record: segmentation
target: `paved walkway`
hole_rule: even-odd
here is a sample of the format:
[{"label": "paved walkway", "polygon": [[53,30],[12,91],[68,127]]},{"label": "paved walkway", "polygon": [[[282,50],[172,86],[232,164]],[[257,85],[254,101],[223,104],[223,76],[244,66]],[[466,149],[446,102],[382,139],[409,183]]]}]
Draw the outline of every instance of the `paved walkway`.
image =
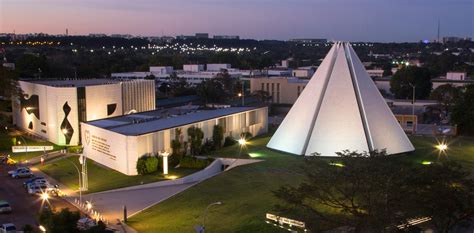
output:
[{"label": "paved walkway", "polygon": [[123,219],[123,205],[127,207],[128,218],[179,193],[205,180],[222,173],[221,167],[224,165],[228,166],[227,171],[238,166],[259,162],[263,160],[245,159],[235,159],[219,158],[205,169],[188,176],[179,179],[152,183],[113,190],[97,193],[90,194],[83,196],[83,201],[91,201],[95,209],[106,219],[111,223]]}]

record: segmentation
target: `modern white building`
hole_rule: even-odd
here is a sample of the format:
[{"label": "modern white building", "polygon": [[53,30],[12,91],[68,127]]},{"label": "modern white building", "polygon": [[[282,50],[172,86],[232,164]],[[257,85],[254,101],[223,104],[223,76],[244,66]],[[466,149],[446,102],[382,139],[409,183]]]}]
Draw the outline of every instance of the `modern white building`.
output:
[{"label": "modern white building", "polygon": [[344,150],[367,152],[377,150],[386,150],[387,154],[396,154],[415,150],[413,146],[394,116],[350,44],[343,42],[335,43],[317,70],[300,95],[267,145],[270,148],[294,154],[310,156],[312,155],[337,156],[336,152],[340,152]]},{"label": "modern white building", "polygon": [[224,69],[226,70],[231,69],[231,65],[229,64],[218,63],[216,64],[207,64],[206,69],[208,71],[220,71]]},{"label": "modern white building", "polygon": [[18,127],[26,131],[59,145],[78,145],[80,142],[80,122],[118,116],[132,112],[155,110],[155,83],[151,80],[118,81],[105,79],[89,79],[87,80],[45,80],[19,81],[19,85],[23,92],[23,96],[13,100],[13,123]]},{"label": "modern white building", "polygon": [[195,72],[199,72],[204,71],[204,65],[202,64],[184,64],[183,67],[183,71]]},{"label": "modern white building", "polygon": [[467,75],[467,73],[465,72],[447,72],[446,77],[446,79],[451,80],[459,80],[461,81],[466,79]]},{"label": "modern white building", "polygon": [[243,70],[235,69],[231,68],[230,64],[207,64],[207,69],[208,70],[204,71],[204,65],[200,64],[193,64],[189,65],[183,65],[183,70],[175,70],[171,67],[162,66],[150,67],[150,72],[135,72],[113,73],[111,75],[112,78],[117,79],[144,79],[145,77],[154,76],[156,81],[161,82],[168,82],[171,74],[175,73],[178,77],[183,79],[190,84],[195,85],[200,83],[203,81],[214,78],[225,69],[232,78],[240,78],[244,76],[250,76],[254,75],[259,72],[255,70]]},{"label": "modern white building", "polygon": [[152,155],[162,152],[172,152],[171,141],[176,138],[177,129],[181,129],[181,134],[177,134],[180,141],[188,141],[187,128],[194,126],[200,128],[204,134],[203,143],[207,139],[212,140],[213,128],[215,124],[223,127],[225,136],[231,136],[238,139],[243,132],[248,132],[255,136],[267,132],[268,111],[267,107],[258,108],[254,107],[234,107],[209,110],[201,110],[193,106],[182,108],[163,109],[81,123],[82,139],[84,149],[83,153],[89,158],[97,162],[127,175],[137,175],[136,163],[139,158],[145,155]]}]

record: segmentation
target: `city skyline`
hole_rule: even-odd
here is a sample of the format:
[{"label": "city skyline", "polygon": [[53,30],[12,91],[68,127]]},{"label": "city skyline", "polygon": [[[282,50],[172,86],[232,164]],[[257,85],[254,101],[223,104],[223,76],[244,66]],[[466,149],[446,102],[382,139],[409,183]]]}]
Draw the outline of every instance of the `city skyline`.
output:
[{"label": "city skyline", "polygon": [[45,1],[25,0],[20,1],[2,0],[0,4],[1,11],[0,24],[0,32],[33,33],[64,34],[67,27],[70,35],[95,33],[116,34],[127,34],[147,36],[180,35],[191,35],[198,32],[204,32],[214,35],[238,35],[242,38],[257,39],[274,39],[285,40],[293,38],[326,38],[330,40],[389,42],[417,41],[426,39],[431,40],[437,38],[437,25],[439,19],[441,26],[441,37],[446,36],[473,37],[472,0],[457,0],[453,1],[439,0],[432,1],[422,0],[416,1],[400,0],[396,2],[387,0],[362,0],[358,1],[338,0],[332,1],[324,0],[312,1],[308,0],[282,1],[259,0],[255,1],[245,0],[236,1],[218,0],[198,0],[190,2],[183,0],[174,1],[168,0],[155,1],[145,0],[134,1],[133,3],[121,0],[116,1],[108,0],[97,2],[89,0],[81,1],[69,1],[49,0]]}]

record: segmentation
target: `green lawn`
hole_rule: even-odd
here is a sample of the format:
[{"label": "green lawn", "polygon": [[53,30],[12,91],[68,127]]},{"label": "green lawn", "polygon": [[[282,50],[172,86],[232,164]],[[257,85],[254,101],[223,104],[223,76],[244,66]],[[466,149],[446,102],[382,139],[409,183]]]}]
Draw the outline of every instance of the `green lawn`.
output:
[{"label": "green lawn", "polygon": [[[97,192],[130,186],[153,182],[167,179],[161,173],[139,176],[128,176],[116,171],[100,165],[89,159],[87,162],[88,176],[88,181],[89,189],[87,193]],[[66,185],[72,189],[77,190],[78,188],[78,176],[77,171],[71,163],[65,160],[71,161],[80,168],[78,156],[73,156],[68,158],[55,161],[51,163],[39,167],[39,169],[59,182]],[[178,169],[170,169],[169,176],[173,176],[182,177],[197,171],[196,169],[185,169],[182,168]]]},{"label": "green lawn", "polygon": [[[305,178],[297,171],[304,161],[302,157],[290,155],[269,150],[265,146],[270,137],[266,136],[250,141],[245,149],[241,153],[238,145],[221,149],[213,154],[214,156],[229,157],[238,157],[249,158],[247,154],[256,159],[262,159],[266,161],[237,168],[207,180],[129,219],[129,225],[141,233],[156,232],[193,232],[193,226],[201,222],[200,216],[208,204],[218,201],[223,201],[224,205],[212,207],[207,216],[206,225],[206,232],[277,232],[282,230],[264,222],[265,214],[273,210],[278,201],[271,192],[283,185],[297,185]],[[446,155],[441,155],[460,162],[474,172],[474,139],[459,137],[449,142],[449,149]],[[436,161],[438,154],[434,147],[436,140],[432,138],[415,137],[411,139],[418,151],[407,155],[400,155],[400,159],[404,159],[417,163],[425,160]]]},{"label": "green lawn", "polygon": [[[53,151],[65,148],[57,145],[47,141],[38,141],[25,136],[22,137],[9,135],[4,132],[0,134],[0,154],[10,154],[12,159],[16,160],[18,162],[22,162],[41,155],[43,154],[43,151],[31,152],[26,153],[24,152],[16,153],[12,153],[11,148],[13,144],[13,138],[16,138],[17,145],[25,145],[25,141],[28,146],[53,146]],[[21,143],[22,144],[18,144],[18,142]]]}]

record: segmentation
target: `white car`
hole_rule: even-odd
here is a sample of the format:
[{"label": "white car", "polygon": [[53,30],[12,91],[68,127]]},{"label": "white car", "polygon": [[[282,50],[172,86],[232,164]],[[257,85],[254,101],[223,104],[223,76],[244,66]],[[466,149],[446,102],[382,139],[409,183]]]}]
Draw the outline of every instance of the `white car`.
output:
[{"label": "white car", "polygon": [[28,194],[32,195],[36,194],[40,194],[44,192],[47,192],[48,186],[47,184],[30,184],[27,186],[27,190]]},{"label": "white car", "polygon": [[16,226],[14,224],[10,223],[5,223],[7,224],[2,224],[0,227],[0,233],[14,233],[18,232],[16,230]]},{"label": "white car", "polygon": [[9,213],[13,212],[12,211],[12,209],[9,203],[5,201],[1,200],[0,201],[0,214]]}]

